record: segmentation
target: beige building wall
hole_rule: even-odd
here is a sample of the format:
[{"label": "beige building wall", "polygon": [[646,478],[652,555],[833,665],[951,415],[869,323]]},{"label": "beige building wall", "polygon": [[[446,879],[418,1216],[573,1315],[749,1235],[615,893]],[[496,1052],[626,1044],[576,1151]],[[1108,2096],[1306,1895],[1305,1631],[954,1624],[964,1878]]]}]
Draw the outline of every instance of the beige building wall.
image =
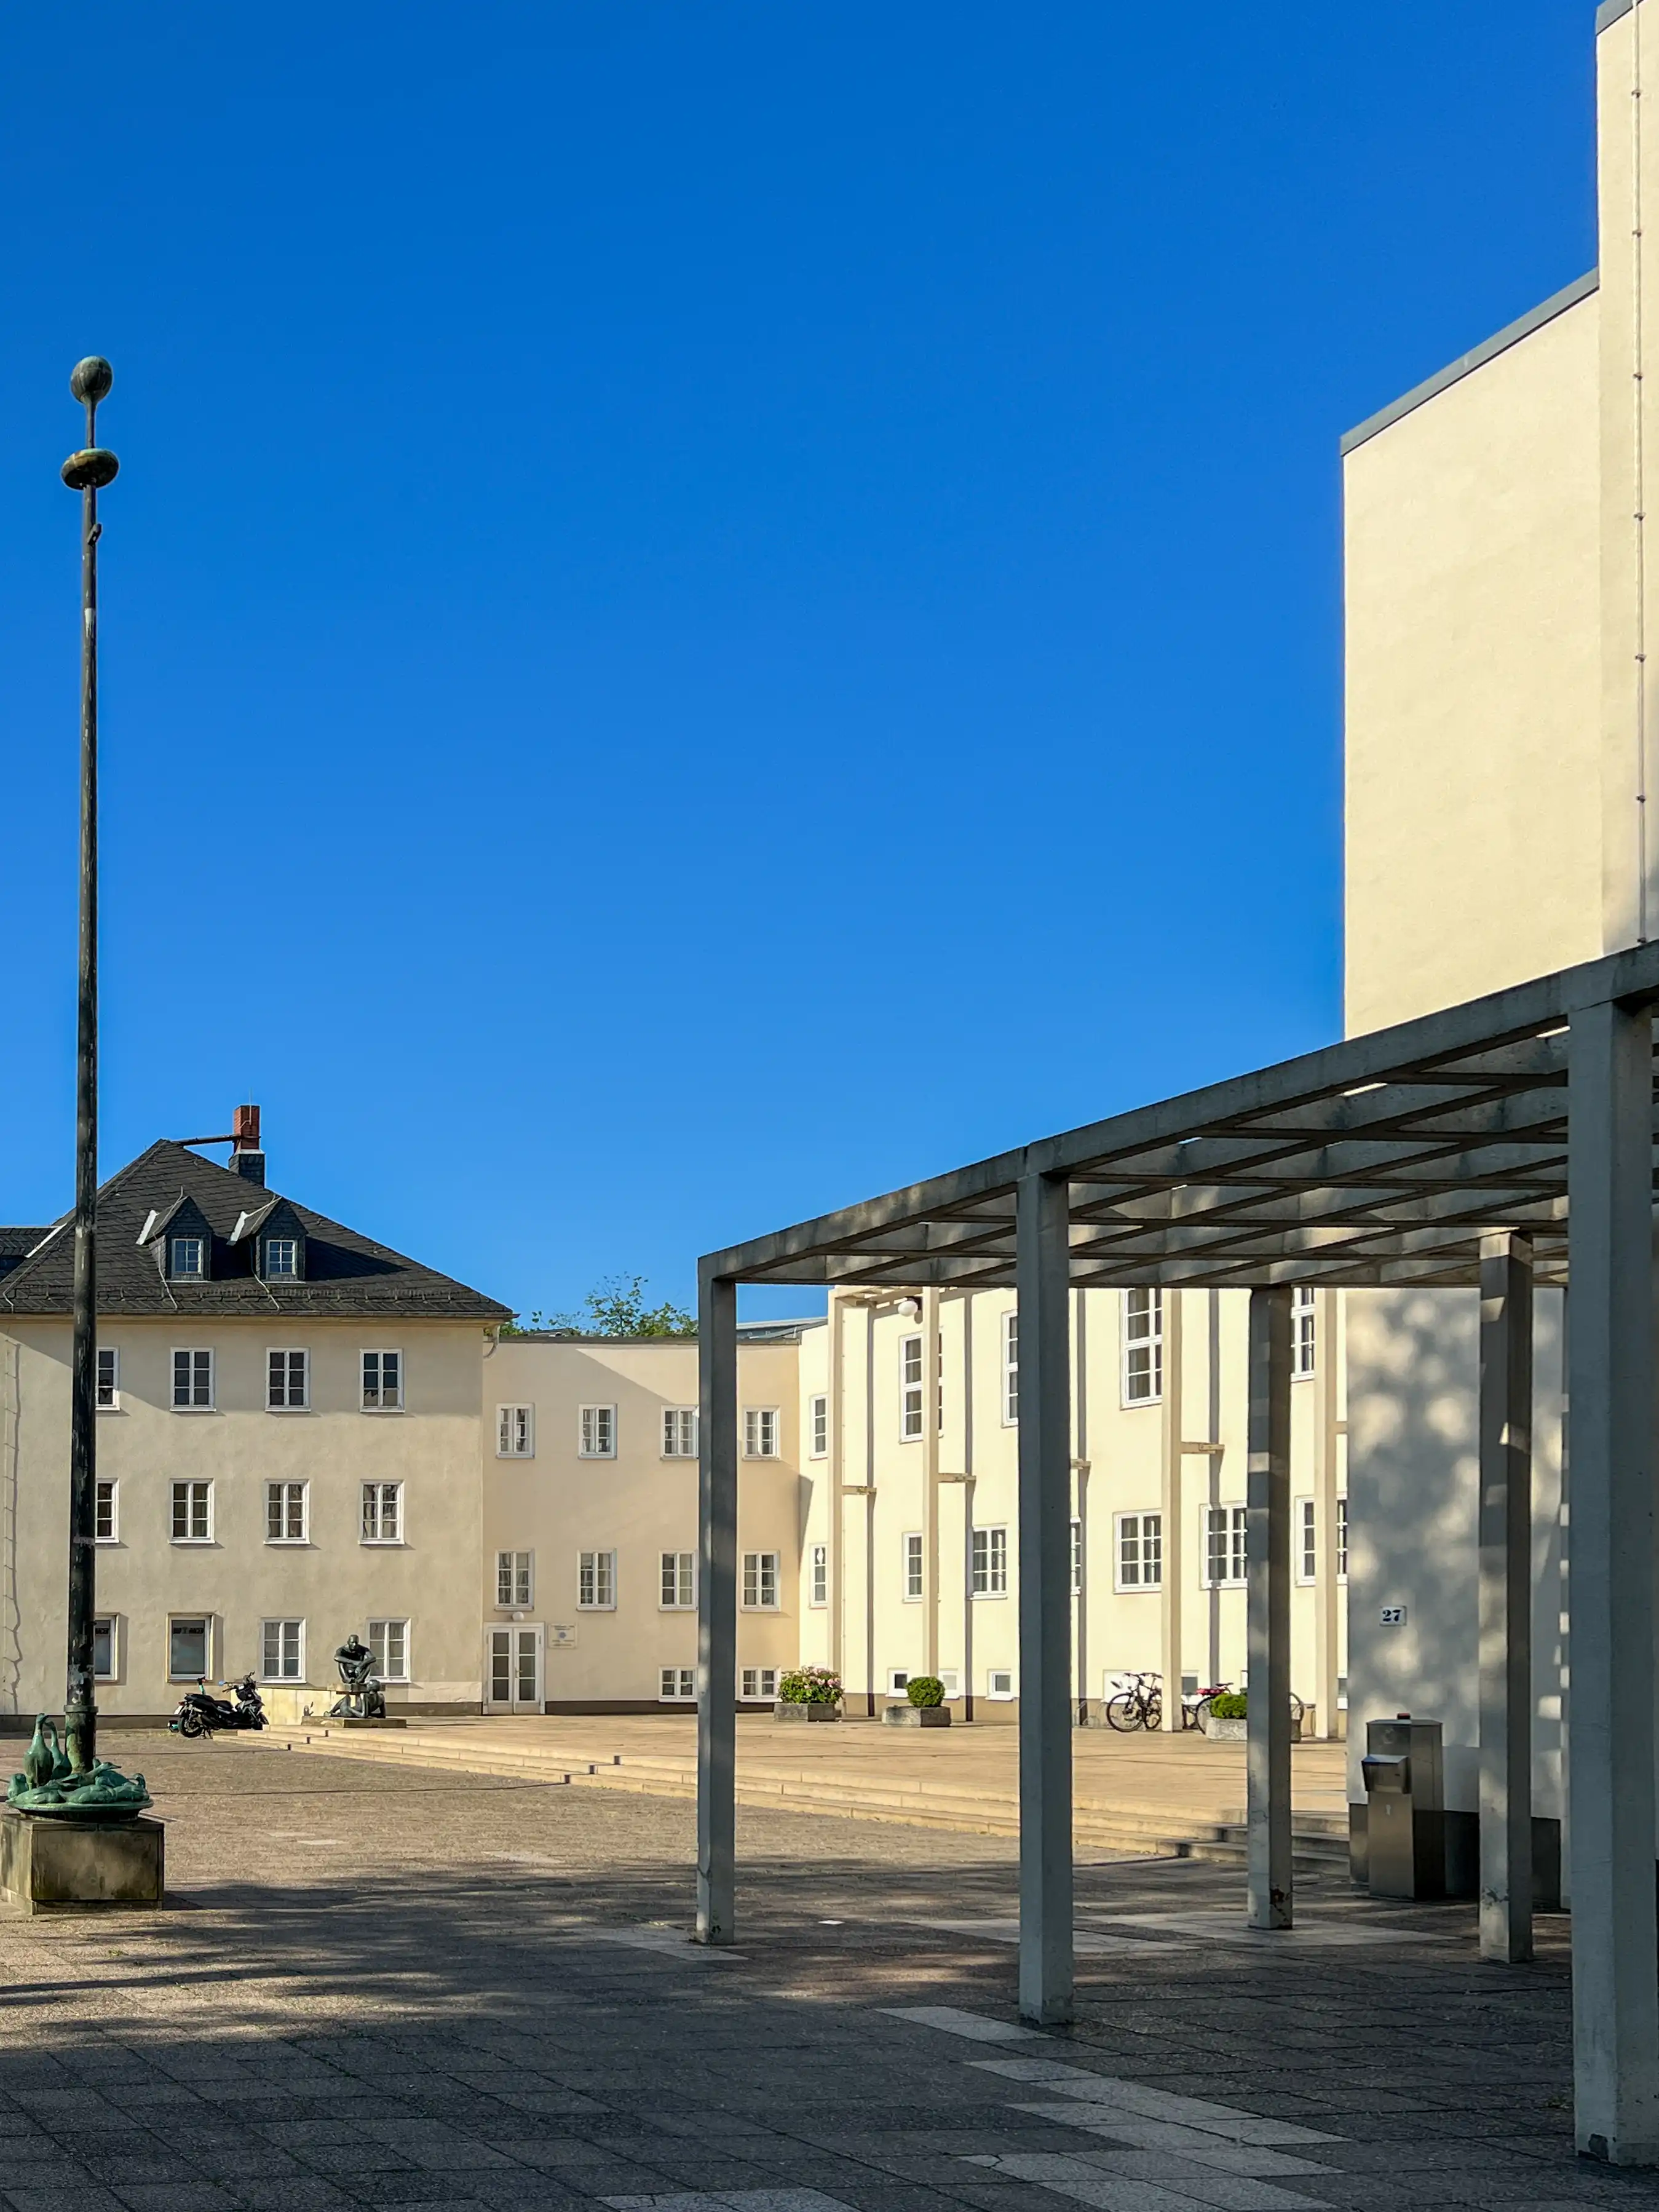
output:
[{"label": "beige building wall", "polygon": [[1346,594],[1346,1017],[1349,1034],[1363,1033],[1601,953],[1603,800],[1600,781],[1601,662],[1598,426],[1600,296],[1593,289],[1373,433],[1357,432],[1344,460]]},{"label": "beige building wall", "polygon": [[[210,1623],[208,1673],[217,1679],[263,1672],[263,1620],[303,1622],[302,1676],[283,1686],[283,1698],[324,1709],[337,1691],[334,1649],[375,1620],[407,1623],[408,1680],[388,1684],[390,1706],[476,1708],[481,1692],[480,1648],[474,1625],[480,1553],[478,1368],[483,1334],[477,1324],[284,1319],[278,1328],[195,1317],[186,1322],[105,1319],[100,1345],[118,1352],[118,1403],[97,1415],[98,1475],[116,1484],[114,1535],[97,1549],[98,1613],[113,1620],[113,1677],[98,1684],[99,1710],[116,1718],[170,1714],[187,1683],[169,1677],[169,1619],[200,1616]],[[0,1334],[0,1711],[23,1715],[60,1709],[64,1689],[68,1540],[69,1321],[18,1320]],[[304,1411],[266,1411],[266,1352],[277,1345],[311,1352],[311,1406]],[[361,1410],[361,1352],[367,1347],[403,1351],[405,1409],[369,1413]],[[175,1346],[211,1350],[216,1368],[212,1409],[173,1411],[171,1357]],[[265,1484],[278,1480],[307,1486],[305,1540],[268,1541]],[[172,1486],[179,1481],[210,1483],[210,1532],[205,1541],[173,1540]],[[362,1485],[401,1484],[398,1539],[363,1541]]]},{"label": "beige building wall", "polygon": [[[960,1713],[971,1695],[975,1721],[1013,1720],[1018,1703],[1018,1420],[1009,1417],[1004,1343],[1016,1301],[1012,1291],[926,1297],[835,1295],[828,1327],[803,1340],[801,1392],[807,1443],[801,1651],[805,1661],[840,1667],[853,1711],[879,1707],[908,1675],[938,1671]],[[1172,1374],[1171,1335],[1180,1310],[1182,1402],[1125,1403],[1123,1295],[1101,1291],[1074,1293],[1075,1514],[1079,1589],[1073,1599],[1073,1688],[1093,1711],[1130,1671],[1164,1671],[1171,1590],[1178,1590],[1181,1674],[1200,1687],[1247,1674],[1243,1582],[1212,1583],[1206,1571],[1211,1513],[1242,1513],[1246,1496],[1246,1296],[1188,1292],[1165,1302],[1164,1379]],[[1164,1469],[1171,1439],[1221,1448],[1182,1454],[1180,1577],[1127,1588],[1119,1570],[1121,1516],[1164,1513]],[[936,1310],[942,1419],[936,1438],[904,1434],[905,1342],[921,1338]],[[1312,1372],[1293,1389],[1293,1480],[1299,1541],[1303,1500],[1316,1497],[1321,1441]],[[1294,1686],[1310,1706],[1321,1702],[1315,1583],[1298,1574],[1292,1609]],[[1332,1596],[1337,1675],[1343,1670],[1340,1591]],[[839,1421],[832,1418],[831,1364],[840,1365]],[[985,1539],[975,1577],[973,1532]],[[842,1525],[836,1577],[836,1496]]]},{"label": "beige building wall", "polygon": [[[1654,300],[1659,300],[1659,132],[1643,129],[1638,86],[1659,58],[1659,0],[1613,3],[1597,15],[1598,270],[1346,440],[1347,874],[1346,1019],[1350,1034],[1421,1013],[1652,937],[1659,915],[1659,852],[1649,822],[1656,698],[1646,671],[1659,611],[1648,532],[1649,456],[1659,453]],[[1476,1297],[1471,1292],[1351,1293],[1347,1303],[1354,1516],[1352,1592],[1357,1753],[1365,1718],[1407,1703],[1445,1720],[1448,1805],[1473,1818],[1476,1765]],[[1540,1294],[1534,1402],[1534,1809],[1547,1819],[1561,1810],[1564,1588],[1562,1322],[1559,1294]]]},{"label": "beige building wall", "polygon": [[[633,1711],[663,1705],[663,1670],[674,1673],[672,1703],[690,1713],[698,1644],[694,1579],[665,1601],[662,1556],[698,1553],[698,1460],[665,1452],[665,1414],[693,1413],[698,1399],[698,1346],[684,1340],[503,1338],[483,1361],[483,1573],[468,1601],[488,1705],[494,1710]],[[777,1564],[756,1576],[738,1621],[739,1688],[759,1704],[798,1653],[802,1498],[799,1345],[792,1330],[775,1340],[741,1343],[738,1378],[741,1408],[776,1425],[757,1428],[739,1468],[738,1553]],[[516,1450],[523,1430],[510,1414],[502,1436],[502,1408],[528,1408],[531,1451]],[[529,1593],[500,1580],[502,1553],[516,1577],[529,1556]],[[610,1413],[610,1431],[583,1422],[584,1407]],[[499,1679],[502,1651],[509,1660],[508,1695]],[[614,1579],[594,1564],[598,1556],[614,1559]]]}]

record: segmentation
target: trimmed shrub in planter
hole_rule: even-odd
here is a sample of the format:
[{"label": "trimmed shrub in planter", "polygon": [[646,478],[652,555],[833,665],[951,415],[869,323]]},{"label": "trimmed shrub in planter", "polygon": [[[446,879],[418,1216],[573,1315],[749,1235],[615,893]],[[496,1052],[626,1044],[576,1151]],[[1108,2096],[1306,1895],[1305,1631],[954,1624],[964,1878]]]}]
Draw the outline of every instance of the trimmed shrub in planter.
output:
[{"label": "trimmed shrub in planter", "polygon": [[[1217,1741],[1243,1742],[1248,1741],[1248,1693],[1226,1691],[1210,1699],[1205,1726],[1206,1734]],[[1290,1735],[1293,1742],[1300,1740],[1300,1720],[1292,1714]]]},{"label": "trimmed shrub in planter", "polygon": [[839,1722],[843,1686],[837,1676],[830,1668],[811,1667],[787,1671],[780,1679],[778,1697],[774,1708],[775,1719],[784,1722]]},{"label": "trimmed shrub in planter", "polygon": [[951,1724],[951,1716],[945,1702],[945,1686],[937,1677],[916,1676],[909,1680],[906,1689],[907,1704],[890,1704],[884,1708],[884,1721],[890,1725],[939,1727]]}]

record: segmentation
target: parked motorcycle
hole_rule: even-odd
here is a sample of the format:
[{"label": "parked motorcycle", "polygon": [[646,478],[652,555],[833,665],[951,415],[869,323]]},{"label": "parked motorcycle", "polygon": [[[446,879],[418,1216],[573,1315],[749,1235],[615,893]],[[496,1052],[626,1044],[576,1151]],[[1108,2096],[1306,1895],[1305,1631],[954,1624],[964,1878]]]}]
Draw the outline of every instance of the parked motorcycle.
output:
[{"label": "parked motorcycle", "polygon": [[186,1738],[210,1737],[217,1731],[260,1729],[267,1727],[267,1719],[253,1674],[250,1673],[234,1685],[226,1685],[233,1691],[233,1699],[221,1698],[207,1690],[204,1680],[199,1682],[198,1689],[185,1693],[169,1723],[169,1729]]}]

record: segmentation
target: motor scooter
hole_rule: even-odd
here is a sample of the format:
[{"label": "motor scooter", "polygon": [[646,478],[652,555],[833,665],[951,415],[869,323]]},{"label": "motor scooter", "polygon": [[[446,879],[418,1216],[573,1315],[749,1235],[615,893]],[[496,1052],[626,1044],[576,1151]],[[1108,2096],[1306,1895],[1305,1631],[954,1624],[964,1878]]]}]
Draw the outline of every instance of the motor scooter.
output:
[{"label": "motor scooter", "polygon": [[261,1698],[252,1672],[230,1686],[234,1700],[219,1698],[208,1691],[204,1679],[196,1690],[185,1692],[169,1723],[169,1729],[186,1738],[210,1737],[216,1731],[261,1729],[268,1725]]}]

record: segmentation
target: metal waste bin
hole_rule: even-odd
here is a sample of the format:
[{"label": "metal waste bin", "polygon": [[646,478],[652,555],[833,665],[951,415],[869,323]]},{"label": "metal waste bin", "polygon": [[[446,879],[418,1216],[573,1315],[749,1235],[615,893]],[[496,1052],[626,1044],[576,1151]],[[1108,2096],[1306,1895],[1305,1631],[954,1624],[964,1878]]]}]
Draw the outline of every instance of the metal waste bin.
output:
[{"label": "metal waste bin", "polygon": [[1401,1717],[1369,1721],[1362,1772],[1367,1796],[1366,1854],[1368,1885],[1372,1895],[1411,1899],[1442,1896],[1445,1890],[1445,1863],[1442,1723]]}]

